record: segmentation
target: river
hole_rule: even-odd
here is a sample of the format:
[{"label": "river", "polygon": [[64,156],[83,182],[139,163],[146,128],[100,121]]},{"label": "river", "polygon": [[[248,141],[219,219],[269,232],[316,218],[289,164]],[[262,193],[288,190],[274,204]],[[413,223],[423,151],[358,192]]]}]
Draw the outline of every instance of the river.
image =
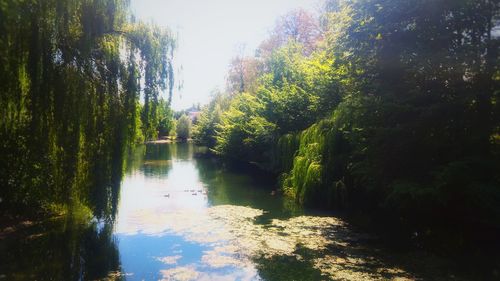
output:
[{"label": "river", "polygon": [[26,222],[26,227],[10,238],[0,239],[0,280],[233,280],[385,280],[389,279],[406,280],[418,279],[415,275],[406,270],[398,257],[377,248],[374,237],[353,231],[349,224],[332,215],[303,209],[290,200],[272,192],[276,183],[267,175],[254,170],[225,168],[212,159],[199,156],[203,149],[192,144],[181,143],[177,144],[151,144],[138,147],[128,160],[120,186],[116,211],[111,220],[95,220],[85,222],[56,219],[41,223]]}]

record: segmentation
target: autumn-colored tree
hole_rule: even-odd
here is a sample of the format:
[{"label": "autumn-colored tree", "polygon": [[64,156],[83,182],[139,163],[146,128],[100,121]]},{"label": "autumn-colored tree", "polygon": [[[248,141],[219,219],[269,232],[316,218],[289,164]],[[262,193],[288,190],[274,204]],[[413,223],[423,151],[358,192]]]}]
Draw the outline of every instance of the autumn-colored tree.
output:
[{"label": "autumn-colored tree", "polygon": [[269,38],[263,42],[261,44],[258,50],[258,54],[263,57],[267,57],[275,50],[291,41],[297,42],[303,45],[304,47],[303,51],[304,55],[309,55],[315,50],[322,37],[322,31],[317,17],[310,13],[302,9],[299,9],[288,13],[277,20],[276,24]]},{"label": "autumn-colored tree", "polygon": [[261,61],[258,58],[241,56],[237,56],[231,60],[226,81],[227,81],[227,91],[231,93],[251,92],[255,92],[257,88],[258,84],[257,80],[262,73],[263,65]]}]

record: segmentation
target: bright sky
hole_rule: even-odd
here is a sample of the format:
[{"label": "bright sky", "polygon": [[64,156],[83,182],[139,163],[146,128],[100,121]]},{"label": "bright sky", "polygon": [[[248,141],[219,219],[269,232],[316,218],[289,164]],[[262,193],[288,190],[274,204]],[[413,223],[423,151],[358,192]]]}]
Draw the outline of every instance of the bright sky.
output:
[{"label": "bright sky", "polygon": [[181,72],[176,75],[177,87],[181,81],[183,85],[181,90],[175,90],[173,100],[173,108],[177,110],[187,108],[196,103],[206,104],[209,100],[211,91],[216,88],[225,89],[225,79],[230,59],[239,53],[243,45],[246,54],[252,54],[258,45],[266,38],[273,27],[277,18],[294,9],[302,8],[315,12],[322,0],[132,0],[132,9],[137,18],[149,22],[153,22],[159,25],[170,27],[172,31],[178,35],[178,49],[175,55],[175,67]]}]

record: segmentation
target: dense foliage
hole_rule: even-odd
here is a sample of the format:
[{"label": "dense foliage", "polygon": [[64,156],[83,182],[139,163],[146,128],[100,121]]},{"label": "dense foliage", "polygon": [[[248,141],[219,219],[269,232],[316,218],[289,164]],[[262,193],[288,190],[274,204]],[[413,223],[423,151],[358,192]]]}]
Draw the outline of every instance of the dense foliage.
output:
[{"label": "dense foliage", "polygon": [[169,136],[170,133],[174,126],[173,114],[173,110],[170,107],[170,103],[164,100],[165,99],[160,99],[159,103],[157,107],[158,110],[157,115],[158,124],[157,127],[158,136]]},{"label": "dense foliage", "polygon": [[187,140],[191,135],[191,128],[192,124],[191,123],[191,119],[186,115],[184,114],[177,120],[176,125],[176,132],[177,138],[184,139],[182,140]]},{"label": "dense foliage", "polygon": [[213,98],[208,105],[204,107],[198,119],[197,124],[193,128],[193,135],[196,136],[195,141],[199,144],[205,145],[209,147],[214,147],[216,143],[216,126],[220,123],[222,111],[227,109],[229,105],[229,98],[223,94],[215,91]]},{"label": "dense foliage", "polygon": [[245,159],[281,173],[282,190],[308,206],[379,211],[420,233],[431,234],[431,229],[448,224],[451,228],[500,230],[500,81],[500,5],[498,0],[427,1],[385,0],[328,1],[316,24],[304,23],[303,11],[296,11],[281,20],[271,38],[265,42],[253,57],[235,59],[229,77],[229,105],[221,105],[217,99],[204,110],[200,124],[195,130],[195,137],[222,157],[230,159]]},{"label": "dense foliage", "polygon": [[[89,207],[98,214],[113,208],[117,200],[117,188],[122,170],[122,154],[127,144],[155,137],[159,121],[168,131],[168,124],[163,120],[158,120],[158,96],[161,91],[172,89],[172,51],[175,46],[173,38],[168,31],[155,26],[132,22],[127,0],[116,0],[26,1],[8,0],[0,2],[0,154],[2,159],[0,166],[1,207],[20,210],[54,209],[78,206]],[[168,104],[162,103],[161,110],[168,110]],[[144,102],[138,102],[142,94]]]}]

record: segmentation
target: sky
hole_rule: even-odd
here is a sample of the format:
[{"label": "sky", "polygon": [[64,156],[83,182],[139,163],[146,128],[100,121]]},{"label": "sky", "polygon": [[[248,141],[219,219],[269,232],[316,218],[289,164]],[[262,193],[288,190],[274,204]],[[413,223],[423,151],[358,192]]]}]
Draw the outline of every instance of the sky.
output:
[{"label": "sky", "polygon": [[176,86],[183,85],[180,90],[176,89],[173,96],[172,107],[176,110],[185,109],[196,103],[205,104],[209,101],[212,91],[218,88],[223,90],[225,86],[225,79],[231,58],[242,52],[247,55],[252,55],[260,43],[267,38],[277,19],[288,12],[300,8],[313,12],[317,10],[322,0],[131,0],[131,8],[137,19],[169,27],[178,38],[178,47],[174,57],[174,66],[176,70]]}]

